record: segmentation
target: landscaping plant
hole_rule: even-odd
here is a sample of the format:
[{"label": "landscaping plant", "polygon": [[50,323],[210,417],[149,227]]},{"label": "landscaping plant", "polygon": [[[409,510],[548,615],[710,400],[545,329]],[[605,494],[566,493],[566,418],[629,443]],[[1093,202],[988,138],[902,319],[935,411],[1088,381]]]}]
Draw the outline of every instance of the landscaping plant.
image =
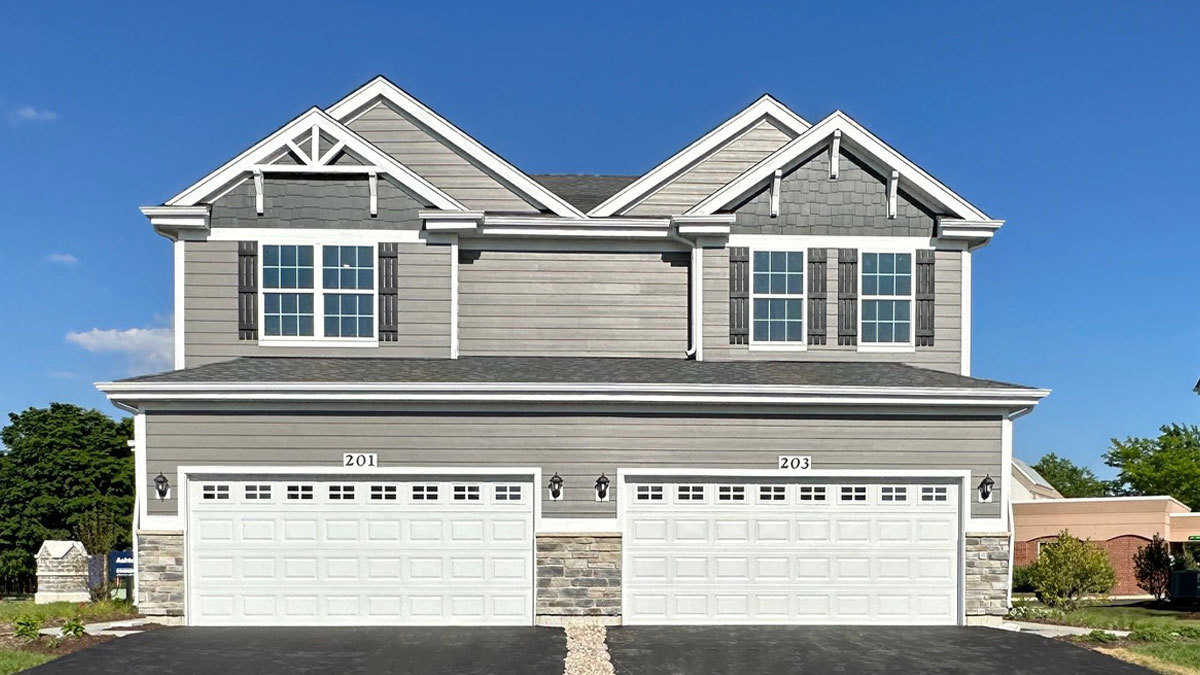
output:
[{"label": "landscaping plant", "polygon": [[1133,558],[1136,579],[1138,587],[1150,594],[1158,601],[1162,601],[1168,593],[1171,576],[1172,562],[1167,542],[1159,535],[1155,534],[1151,541],[1136,551]]},{"label": "landscaping plant", "polygon": [[1033,570],[1034,564],[1014,567],[1012,579],[1012,591],[1015,593],[1030,593],[1035,591],[1033,583]]},{"label": "landscaping plant", "polygon": [[73,617],[66,620],[61,627],[61,636],[76,638],[86,635],[86,630],[84,625],[78,618]]},{"label": "landscaping plant", "polygon": [[1040,600],[1048,606],[1069,610],[1076,608],[1085,596],[1107,593],[1115,583],[1115,572],[1106,554],[1089,541],[1084,541],[1074,537],[1064,529],[1055,541],[1044,544],[1032,573],[1034,587]]},{"label": "landscaping plant", "polygon": [[24,615],[17,618],[13,623],[13,632],[16,637],[26,640],[37,640],[40,636],[40,631],[42,627],[42,618],[32,615]]}]

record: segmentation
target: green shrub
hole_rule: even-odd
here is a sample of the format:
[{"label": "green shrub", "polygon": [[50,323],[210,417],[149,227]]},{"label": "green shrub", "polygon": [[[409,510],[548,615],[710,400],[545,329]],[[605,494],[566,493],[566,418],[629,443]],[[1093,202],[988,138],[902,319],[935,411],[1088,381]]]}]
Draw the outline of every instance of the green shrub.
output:
[{"label": "green shrub", "polygon": [[1134,555],[1133,562],[1138,587],[1145,591],[1154,597],[1156,601],[1161,601],[1167,594],[1170,582],[1172,562],[1167,543],[1161,536],[1155,534],[1151,541],[1137,550]]},{"label": "green shrub", "polygon": [[1136,627],[1129,635],[1130,640],[1150,642],[1170,642],[1176,640],[1180,635],[1168,628],[1151,624]]},{"label": "green shrub", "polygon": [[71,637],[76,638],[84,636],[87,633],[84,625],[77,617],[73,617],[66,620],[61,627],[61,635],[64,637]]},{"label": "green shrub", "polygon": [[1029,593],[1036,592],[1033,581],[1034,569],[1034,564],[1029,565],[1014,567],[1013,571],[1012,586],[1012,591],[1019,593]]},{"label": "green shrub", "polygon": [[33,615],[24,615],[15,619],[13,623],[13,633],[19,638],[27,640],[37,640],[40,636],[40,630],[42,627],[42,621],[41,617]]},{"label": "green shrub", "polygon": [[1043,544],[1037,562],[1033,567],[1032,576],[1033,585],[1041,601],[1050,606],[1069,610],[1077,608],[1085,595],[1107,593],[1115,583],[1115,572],[1106,553],[1088,541],[1083,541],[1070,535],[1068,531],[1063,530],[1055,541]]},{"label": "green shrub", "polygon": [[1181,624],[1173,630],[1182,637],[1189,639],[1196,639],[1200,638],[1200,626],[1185,624]]}]

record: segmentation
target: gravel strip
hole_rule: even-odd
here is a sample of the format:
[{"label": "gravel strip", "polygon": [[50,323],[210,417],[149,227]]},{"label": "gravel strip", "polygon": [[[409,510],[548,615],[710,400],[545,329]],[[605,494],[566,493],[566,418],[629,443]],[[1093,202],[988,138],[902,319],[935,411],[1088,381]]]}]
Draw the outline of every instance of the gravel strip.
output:
[{"label": "gravel strip", "polygon": [[564,627],[567,640],[567,654],[565,660],[564,675],[614,675],[615,671],[612,665],[606,642],[606,629],[604,625],[582,622],[568,622]]}]

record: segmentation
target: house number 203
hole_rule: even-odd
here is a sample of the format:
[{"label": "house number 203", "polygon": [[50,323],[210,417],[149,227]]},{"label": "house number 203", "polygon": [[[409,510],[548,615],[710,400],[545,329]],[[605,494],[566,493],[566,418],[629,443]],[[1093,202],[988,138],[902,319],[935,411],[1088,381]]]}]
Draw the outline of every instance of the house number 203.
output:
[{"label": "house number 203", "polygon": [[343,453],[343,468],[376,468],[378,464],[376,453]]},{"label": "house number 203", "polygon": [[811,468],[811,456],[780,455],[778,458],[778,467],[781,470],[794,471],[803,471]]}]

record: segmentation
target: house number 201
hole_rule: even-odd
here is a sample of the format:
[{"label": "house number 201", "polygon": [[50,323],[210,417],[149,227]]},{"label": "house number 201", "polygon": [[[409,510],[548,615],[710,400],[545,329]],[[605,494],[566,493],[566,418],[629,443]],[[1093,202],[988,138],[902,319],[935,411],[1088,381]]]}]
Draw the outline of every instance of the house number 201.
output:
[{"label": "house number 201", "polygon": [[377,453],[344,453],[343,458],[343,468],[374,468],[378,466]]},{"label": "house number 201", "polygon": [[811,469],[811,456],[802,456],[782,455],[778,457],[778,468],[782,470],[801,471]]}]

